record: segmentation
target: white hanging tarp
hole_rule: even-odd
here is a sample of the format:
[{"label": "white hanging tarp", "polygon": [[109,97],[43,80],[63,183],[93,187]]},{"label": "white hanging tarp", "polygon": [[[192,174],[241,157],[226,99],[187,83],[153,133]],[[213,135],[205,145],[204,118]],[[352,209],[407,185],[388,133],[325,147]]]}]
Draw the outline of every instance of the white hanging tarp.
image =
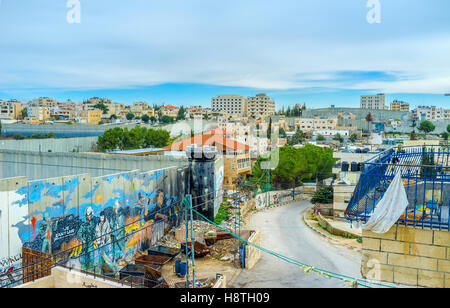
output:
[{"label": "white hanging tarp", "polygon": [[376,206],[374,212],[368,221],[362,225],[363,230],[368,230],[378,234],[382,234],[387,233],[390,229],[398,220],[405,211],[409,203],[407,197],[406,191],[403,184],[400,171],[399,170],[388,188],[383,197]]}]

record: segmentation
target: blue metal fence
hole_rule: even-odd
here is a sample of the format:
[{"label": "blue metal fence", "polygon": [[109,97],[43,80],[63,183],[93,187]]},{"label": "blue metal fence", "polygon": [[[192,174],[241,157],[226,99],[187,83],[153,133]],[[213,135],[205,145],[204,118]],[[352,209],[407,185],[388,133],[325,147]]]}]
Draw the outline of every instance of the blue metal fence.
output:
[{"label": "blue metal fence", "polygon": [[378,203],[383,197],[390,184],[397,172],[401,172],[403,182],[408,198],[409,204],[404,214],[400,217],[398,224],[418,227],[450,230],[449,224],[450,208],[450,146],[444,145],[442,146],[429,146],[399,147],[390,149],[363,163],[361,172],[361,176],[345,213],[346,218],[351,221],[367,222]]}]

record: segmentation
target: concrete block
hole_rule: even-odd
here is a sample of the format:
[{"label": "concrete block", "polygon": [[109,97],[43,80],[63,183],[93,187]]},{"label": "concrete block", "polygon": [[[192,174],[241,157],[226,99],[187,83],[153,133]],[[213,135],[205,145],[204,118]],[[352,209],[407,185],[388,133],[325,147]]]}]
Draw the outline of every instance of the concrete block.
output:
[{"label": "concrete block", "polygon": [[366,250],[380,251],[381,244],[381,240],[379,239],[368,238],[364,238],[362,244],[362,248]]},{"label": "concrete block", "polygon": [[438,267],[437,262],[439,260],[430,258],[414,256],[405,255],[401,254],[389,253],[388,258],[388,264],[400,267],[405,267],[422,269],[436,271]]},{"label": "concrete block", "polygon": [[394,276],[393,275],[393,271],[394,267],[389,265],[381,264],[379,264],[375,262],[369,262],[367,263],[362,263],[361,272],[363,278],[369,280],[389,282],[393,283]]},{"label": "concrete block", "polygon": [[396,238],[396,231],[397,227],[395,226],[393,226],[387,233],[383,234],[377,234],[370,231],[368,231],[364,230],[362,234],[363,238],[367,237],[371,238],[386,239],[391,240],[395,240]]},{"label": "concrete block", "polygon": [[431,230],[418,229],[407,227],[399,227],[397,231],[397,235],[396,240],[406,242],[408,242],[426,244],[433,244],[433,231]]},{"label": "concrete block", "polygon": [[434,245],[443,246],[449,246],[449,232],[447,231],[441,231],[435,230],[434,233],[434,239],[433,243]]},{"label": "concrete block", "polygon": [[419,270],[418,275],[418,285],[423,287],[434,288],[443,288],[444,286],[444,273],[423,270]]},{"label": "concrete block", "polygon": [[450,273],[450,261],[448,260],[438,260],[438,271],[441,272]]},{"label": "concrete block", "polygon": [[380,252],[368,250],[363,250],[362,253],[362,263],[373,262],[377,262],[381,264],[387,264],[387,262],[388,254],[384,252]]},{"label": "concrete block", "polygon": [[396,283],[403,284],[411,286],[417,286],[418,284],[418,269],[399,267],[394,267],[394,282]]},{"label": "concrete block", "polygon": [[388,252],[390,252],[402,254],[409,254],[410,250],[410,243],[408,242],[404,242],[385,240],[381,240],[381,251]]},{"label": "concrete block", "polygon": [[446,259],[446,249],[445,247],[441,247],[429,245],[417,244],[411,243],[411,250],[410,254],[415,256],[419,256],[428,257],[439,259]]}]

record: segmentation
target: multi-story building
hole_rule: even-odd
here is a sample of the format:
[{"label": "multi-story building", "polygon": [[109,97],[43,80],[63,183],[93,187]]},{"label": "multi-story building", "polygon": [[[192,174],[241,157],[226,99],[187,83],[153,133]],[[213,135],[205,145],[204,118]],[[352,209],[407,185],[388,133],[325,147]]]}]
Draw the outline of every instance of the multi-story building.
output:
[{"label": "multi-story building", "polygon": [[237,116],[257,118],[268,116],[275,114],[275,102],[271,99],[265,94],[259,94],[254,97],[248,97],[246,98],[242,95],[219,95],[211,99],[211,106],[212,112],[224,112],[228,114],[228,116]]},{"label": "multi-story building", "polygon": [[170,105],[166,106],[164,106],[160,107],[161,115],[163,116],[167,116],[175,118],[178,116],[179,107],[174,106]]},{"label": "multi-story building", "polygon": [[22,105],[19,101],[15,100],[7,100],[9,101],[4,100],[0,100],[0,119],[16,120],[20,118],[21,116]]},{"label": "multi-story building", "polygon": [[269,97],[265,94],[259,94],[254,97],[247,97],[247,110],[246,117],[258,118],[270,116],[275,114],[275,102]]},{"label": "multi-story building", "polygon": [[439,120],[450,120],[450,109],[438,108],[435,106],[419,106],[414,110],[413,114],[414,118],[415,119],[419,121],[426,120],[432,121]]},{"label": "multi-story building", "polygon": [[335,130],[337,126],[338,122],[338,118],[325,118],[327,119],[319,118],[298,118],[300,119],[295,119],[295,128],[296,130],[300,129],[304,132],[311,132],[317,130]]},{"label": "multi-story building", "polygon": [[360,101],[360,108],[363,109],[369,109],[382,110],[386,109],[385,102],[385,94],[376,94],[378,95],[361,96]]},{"label": "multi-story building", "polygon": [[78,112],[77,121],[84,124],[96,125],[101,121],[102,111],[98,109],[93,109],[95,110],[83,110]]},{"label": "multi-story building", "polygon": [[402,101],[394,100],[390,105],[390,110],[393,111],[403,111],[408,112],[410,111],[410,107],[409,103],[404,102]]},{"label": "multi-story building", "polygon": [[212,112],[224,112],[230,115],[236,115],[245,116],[247,109],[247,102],[246,98],[242,95],[217,95],[216,97],[212,98],[211,102],[211,106]]},{"label": "multi-story building", "polygon": [[141,116],[147,115],[152,118],[155,114],[153,107],[151,107],[148,103],[144,102],[133,102],[132,106],[130,108],[130,112],[134,114],[136,116],[143,117]]},{"label": "multi-story building", "polygon": [[41,98],[34,99],[32,100],[32,104],[37,106],[50,108],[53,107],[58,107],[58,103],[57,100],[48,98],[49,97],[39,97]]},{"label": "multi-story building", "polygon": [[28,123],[36,124],[39,123],[43,123],[47,121],[51,118],[50,111],[49,107],[44,107],[40,106],[35,103],[26,106],[27,112],[27,116],[24,120]]},{"label": "multi-story building", "polygon": [[211,115],[212,112],[210,108],[206,108],[201,106],[191,106],[187,108],[186,109],[186,116],[193,119],[198,118],[203,118],[204,115]]}]

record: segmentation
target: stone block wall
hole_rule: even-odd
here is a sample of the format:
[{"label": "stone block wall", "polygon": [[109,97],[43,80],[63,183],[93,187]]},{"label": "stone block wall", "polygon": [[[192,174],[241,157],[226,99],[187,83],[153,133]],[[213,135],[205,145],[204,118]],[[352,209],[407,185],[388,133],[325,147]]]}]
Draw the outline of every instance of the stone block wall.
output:
[{"label": "stone block wall", "polygon": [[449,231],[442,231],[400,226],[394,226],[385,234],[380,235],[369,231],[363,231],[363,243],[361,271],[364,278],[413,286],[436,288],[450,288],[450,258],[449,235]]}]

